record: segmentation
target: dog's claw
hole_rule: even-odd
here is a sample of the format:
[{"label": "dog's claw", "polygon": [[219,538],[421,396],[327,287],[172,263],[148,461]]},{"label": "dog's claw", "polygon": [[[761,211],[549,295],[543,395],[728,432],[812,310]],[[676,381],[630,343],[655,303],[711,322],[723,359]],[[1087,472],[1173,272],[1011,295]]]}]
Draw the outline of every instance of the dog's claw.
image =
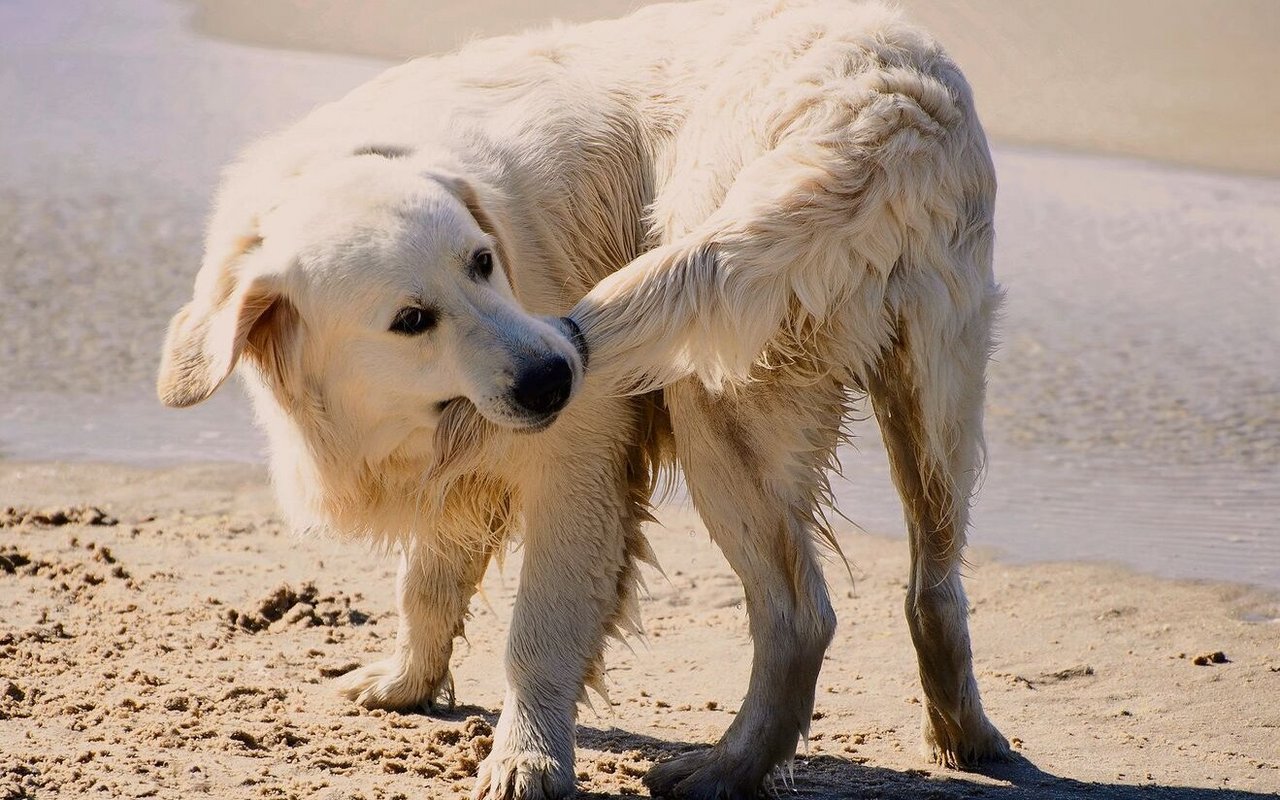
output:
[{"label": "dog's claw", "polygon": [[427,678],[407,673],[394,657],[363,666],[338,678],[334,685],[343,696],[367,708],[397,711],[425,711],[432,714],[440,711],[442,699],[450,712],[454,709],[456,701],[453,676],[446,670],[442,677]]},{"label": "dog's claw", "polygon": [[505,754],[495,751],[479,765],[476,783],[471,796],[473,800],[559,800],[574,794],[574,777],[571,770],[567,770],[550,757],[540,753],[519,753]]},{"label": "dog's claw", "polygon": [[760,765],[751,764],[741,765],[724,758],[720,752],[714,748],[686,753],[652,767],[642,780],[652,796],[682,800],[754,800],[760,792],[764,776],[755,777]]},{"label": "dog's claw", "polygon": [[976,732],[950,731],[931,720],[926,712],[923,743],[925,754],[933,763],[943,767],[962,770],[971,769],[984,762],[996,762],[1012,760],[1013,752],[1006,738],[983,716],[975,724]]},{"label": "dog's claw", "polygon": [[447,672],[443,680],[439,682],[424,704],[424,709],[431,714],[442,712],[452,713],[456,707],[455,685],[451,672]]}]

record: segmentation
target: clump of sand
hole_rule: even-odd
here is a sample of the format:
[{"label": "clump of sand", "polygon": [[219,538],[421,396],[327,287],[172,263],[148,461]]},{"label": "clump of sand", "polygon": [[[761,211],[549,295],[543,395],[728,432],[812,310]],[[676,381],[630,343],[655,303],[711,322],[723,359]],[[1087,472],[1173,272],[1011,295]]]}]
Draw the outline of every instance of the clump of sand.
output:
[{"label": "clump of sand", "polygon": [[252,633],[270,629],[279,630],[289,626],[323,626],[334,627],[345,624],[363,625],[371,618],[368,613],[352,608],[351,599],[341,593],[331,594],[322,594],[311,581],[296,590],[288,584],[281,584],[258,602],[254,611],[246,612],[228,608],[226,618],[230,626]]}]

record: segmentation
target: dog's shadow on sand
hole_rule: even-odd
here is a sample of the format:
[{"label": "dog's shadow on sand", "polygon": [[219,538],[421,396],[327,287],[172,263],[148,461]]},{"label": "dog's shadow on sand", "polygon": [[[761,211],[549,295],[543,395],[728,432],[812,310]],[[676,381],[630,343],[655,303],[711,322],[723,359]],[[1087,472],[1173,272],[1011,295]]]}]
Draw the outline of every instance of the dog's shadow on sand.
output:
[{"label": "dog's shadow on sand", "polygon": [[[1107,800],[1229,800],[1275,800],[1276,794],[1221,788],[1186,787],[1151,784],[1137,786],[1080,781],[1047,773],[1019,754],[1009,762],[990,764],[974,773],[955,771],[940,773],[917,770],[900,771],[866,765],[847,758],[825,754],[797,758],[791,782],[775,781],[773,788],[760,796],[781,800],[954,800],[977,798],[984,800],[1073,800],[1077,798],[1099,798]],[[638,752],[655,763],[679,754],[709,747],[664,740],[615,728],[603,729],[579,724],[577,746],[616,754]],[[451,712],[437,713],[436,718],[460,721],[470,716],[479,716],[496,725],[498,713],[478,706],[459,706]],[[648,794],[618,794],[583,791],[574,796],[580,800],[647,800]],[[1001,783],[977,782],[967,776],[977,773]]]},{"label": "dog's shadow on sand", "polygon": [[[1047,773],[1020,755],[1012,761],[985,766],[979,773],[1002,783],[980,783],[967,779],[965,772],[931,773],[921,770],[898,771],[861,764],[846,758],[824,754],[796,759],[793,785],[777,781],[770,795],[781,800],[871,800],[949,800],[953,798],[981,798],[985,800],[1067,800],[1071,798],[1105,798],[1109,800],[1201,800],[1210,796],[1224,800],[1262,800],[1276,795],[1237,790],[1153,785],[1139,786],[1084,782]],[[698,748],[616,729],[605,730],[579,725],[579,746],[618,754],[637,750],[656,762]],[[582,792],[577,796],[583,800],[642,800],[648,796]]]}]

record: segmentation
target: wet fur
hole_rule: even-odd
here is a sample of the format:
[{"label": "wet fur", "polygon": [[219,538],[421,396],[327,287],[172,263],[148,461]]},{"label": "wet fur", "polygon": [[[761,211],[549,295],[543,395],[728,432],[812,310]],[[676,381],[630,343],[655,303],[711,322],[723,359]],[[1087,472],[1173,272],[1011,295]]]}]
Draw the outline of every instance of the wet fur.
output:
[{"label": "wet fur", "polygon": [[[807,731],[817,674],[835,625],[817,550],[835,540],[825,522],[829,474],[854,398],[867,392],[880,422],[909,527],[912,558],[906,609],[925,691],[924,742],[932,759],[956,767],[1007,754],[1007,744],[983,713],[972,668],[960,568],[971,495],[981,470],[984,373],[1000,291],[991,274],[994,174],[966,82],[935,42],[882,6],[799,0],[751,5],[717,1],[649,7],[625,19],[475,43],[453,55],[404,64],[249,150],[223,181],[193,301],[173,318],[158,385],[164,402],[182,407],[207,398],[237,364],[271,440],[273,478],[283,507],[296,526],[364,538],[401,550],[397,651],[341,679],[343,692],[365,706],[403,709],[452,702],[451,647],[484,566],[515,536],[523,537],[525,558],[507,653],[508,697],[474,793],[478,798],[561,798],[572,792],[575,703],[601,679],[604,639],[638,629],[639,563],[653,558],[642,532],[656,484],[677,461],[709,531],[743,581],[756,651],[746,701],[717,746],[657,765],[645,780],[656,796],[751,798]],[[434,246],[481,236],[495,248],[503,282],[481,295],[506,322],[500,339],[454,341],[459,365],[491,358],[498,348],[575,352],[546,316],[570,314],[590,351],[590,370],[554,426],[521,434],[474,397],[413,400],[403,368],[365,374],[339,330],[369,338],[368,319],[343,317],[346,305],[380,308],[375,296],[405,258],[447,276]],[[464,304],[444,309],[448,325],[470,324]],[[401,405],[378,406],[392,389]]]}]

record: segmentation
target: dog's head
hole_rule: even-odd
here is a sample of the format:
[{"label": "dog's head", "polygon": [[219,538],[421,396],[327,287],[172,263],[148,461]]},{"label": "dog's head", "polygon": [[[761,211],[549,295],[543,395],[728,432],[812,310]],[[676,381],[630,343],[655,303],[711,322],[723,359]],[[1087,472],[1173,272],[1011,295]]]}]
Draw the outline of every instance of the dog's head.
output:
[{"label": "dog's head", "polygon": [[[407,436],[433,429],[452,402],[470,402],[490,423],[511,430],[534,431],[550,426],[582,380],[585,359],[570,321],[532,315],[518,303],[512,284],[511,244],[501,215],[490,209],[475,182],[372,154],[357,153],[249,192],[235,188],[246,177],[233,172],[215,214],[192,301],[177,313],[170,324],[158,380],[158,395],[167,406],[184,407],[206,400],[242,360],[250,365],[290,417],[312,416],[313,425],[359,437],[367,452],[391,453]],[[254,209],[233,208],[251,195]]]}]

